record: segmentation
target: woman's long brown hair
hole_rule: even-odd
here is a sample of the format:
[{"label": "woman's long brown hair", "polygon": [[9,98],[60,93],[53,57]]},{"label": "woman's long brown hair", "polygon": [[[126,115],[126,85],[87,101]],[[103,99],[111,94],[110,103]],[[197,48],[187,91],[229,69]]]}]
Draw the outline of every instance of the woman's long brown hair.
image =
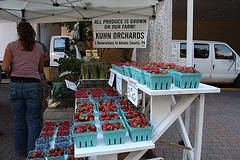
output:
[{"label": "woman's long brown hair", "polygon": [[23,50],[26,51],[32,51],[33,49],[34,44],[35,46],[35,41],[34,36],[35,32],[30,23],[26,22],[20,22],[17,27],[17,31],[19,34],[19,40],[20,40],[23,47]]}]

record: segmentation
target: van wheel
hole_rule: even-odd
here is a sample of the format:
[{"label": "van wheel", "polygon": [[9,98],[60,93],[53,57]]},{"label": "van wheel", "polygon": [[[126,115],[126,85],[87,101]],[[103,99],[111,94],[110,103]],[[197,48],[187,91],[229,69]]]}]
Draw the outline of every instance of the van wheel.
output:
[{"label": "van wheel", "polygon": [[239,74],[233,83],[235,87],[240,88],[240,74]]}]

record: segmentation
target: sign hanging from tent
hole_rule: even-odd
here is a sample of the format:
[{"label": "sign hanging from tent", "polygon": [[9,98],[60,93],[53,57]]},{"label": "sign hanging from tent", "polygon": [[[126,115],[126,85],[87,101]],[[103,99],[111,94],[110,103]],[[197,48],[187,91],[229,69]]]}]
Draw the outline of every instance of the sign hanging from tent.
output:
[{"label": "sign hanging from tent", "polygon": [[92,20],[93,32],[94,41],[93,46],[95,48],[146,48],[146,44],[148,29],[148,18],[96,18]]}]

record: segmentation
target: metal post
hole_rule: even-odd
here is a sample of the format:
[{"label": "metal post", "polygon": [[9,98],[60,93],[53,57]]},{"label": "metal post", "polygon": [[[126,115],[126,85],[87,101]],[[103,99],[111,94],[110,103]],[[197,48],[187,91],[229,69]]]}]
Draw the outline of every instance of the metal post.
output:
[{"label": "metal post", "polygon": [[188,0],[187,3],[187,52],[186,59],[187,63],[186,61],[187,66],[193,66],[193,53],[194,55],[193,50],[193,0]]}]

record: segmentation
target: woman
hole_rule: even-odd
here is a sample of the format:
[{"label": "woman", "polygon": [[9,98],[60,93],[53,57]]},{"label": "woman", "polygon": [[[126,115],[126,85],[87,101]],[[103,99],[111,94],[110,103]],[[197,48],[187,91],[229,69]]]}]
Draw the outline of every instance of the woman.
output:
[{"label": "woman", "polygon": [[[40,44],[35,43],[34,34],[35,32],[30,23],[26,22],[20,22],[17,27],[17,29],[19,40],[9,43],[6,48],[4,57],[2,65],[2,69],[11,80],[9,84],[8,95],[11,107],[13,111],[14,127],[14,132],[15,152],[19,155],[26,155],[26,153],[35,148],[34,144],[40,133],[40,118],[42,106],[42,88],[40,82],[41,79],[38,71],[43,69],[43,50]],[[27,115],[27,122],[26,122],[26,113]],[[9,66],[12,62],[12,67]]]}]

